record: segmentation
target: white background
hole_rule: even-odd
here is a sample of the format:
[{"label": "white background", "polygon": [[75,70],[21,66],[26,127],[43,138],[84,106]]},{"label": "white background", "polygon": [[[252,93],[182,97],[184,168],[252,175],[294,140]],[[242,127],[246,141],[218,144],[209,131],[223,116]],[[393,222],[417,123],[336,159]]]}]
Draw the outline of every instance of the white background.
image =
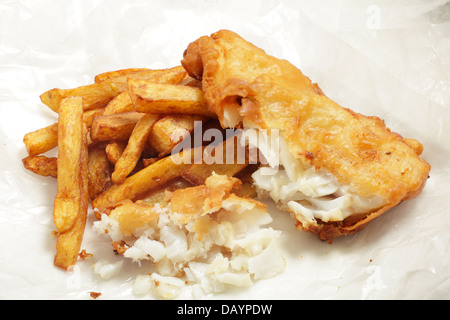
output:
[{"label": "white background", "polygon": [[419,139],[424,145],[423,157],[432,165],[430,177],[422,194],[388,212],[357,234],[338,239],[331,245],[320,241],[313,235],[295,230],[293,220],[271,207],[274,218],[273,227],[284,231],[282,245],[287,262],[286,272],[274,278],[260,281],[250,288],[213,296],[208,298],[267,299],[450,299],[450,214],[448,199],[450,192],[450,2],[442,0],[360,1],[203,0],[141,1],[14,1],[0,0],[0,299],[89,299],[89,291],[102,292],[100,299],[152,299],[151,296],[136,297],[130,292],[133,279],[140,270],[136,264],[126,263],[118,277],[107,282],[93,275],[91,264],[101,257],[117,261],[107,240],[90,231],[94,219],[90,215],[82,248],[94,254],[94,259],[78,263],[74,273],[67,273],[53,267],[54,247],[52,209],[56,186],[56,179],[38,176],[24,169],[21,160],[27,155],[22,140],[25,134],[55,122],[57,116],[40,102],[38,95],[54,87],[69,88],[92,83],[94,76],[100,72],[132,67],[166,68],[178,65],[188,44],[203,35],[208,35],[220,29],[231,29],[272,55],[289,60],[321,87],[325,94],[340,104],[363,114],[380,116],[392,130],[406,137]]}]

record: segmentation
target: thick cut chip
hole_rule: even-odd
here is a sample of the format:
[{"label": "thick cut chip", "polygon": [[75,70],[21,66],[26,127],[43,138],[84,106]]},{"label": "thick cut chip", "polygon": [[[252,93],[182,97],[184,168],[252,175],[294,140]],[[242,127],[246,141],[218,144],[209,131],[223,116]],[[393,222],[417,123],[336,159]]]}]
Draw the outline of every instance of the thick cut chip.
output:
[{"label": "thick cut chip", "polygon": [[[48,126],[26,134],[23,140],[26,147],[27,151],[30,156],[41,154],[46,152],[54,148],[58,145],[58,122]],[[83,113],[83,120],[86,124],[89,129],[94,117],[103,113],[103,108],[98,108],[96,109],[90,110]]]},{"label": "thick cut chip", "polygon": [[133,112],[124,113],[109,115],[104,115],[96,116],[93,120],[91,128],[90,135],[92,141],[102,142],[114,140],[120,140],[120,141],[129,139],[130,136],[136,124],[144,115],[143,113]]},{"label": "thick cut chip", "polygon": [[116,77],[124,76],[139,72],[146,71],[150,71],[150,69],[146,68],[126,68],[128,69],[123,69],[111,71],[104,72],[95,76],[94,81],[94,82],[98,83],[111,78]]},{"label": "thick cut chip", "polygon": [[194,87],[179,85],[172,85],[152,82],[152,81],[137,79],[129,79],[128,84],[128,92],[137,112],[168,114],[181,114],[200,115],[215,118],[215,114],[209,111],[201,89]]},{"label": "thick cut chip", "polygon": [[187,170],[183,172],[182,177],[186,180],[195,185],[201,185],[205,183],[206,179],[214,173],[226,176],[234,176],[243,170],[249,165],[248,154],[246,149],[239,144],[238,135],[227,139],[221,143],[213,144],[205,147],[201,163],[193,163]]},{"label": "thick cut chip", "polygon": [[128,143],[125,149],[116,163],[114,171],[112,174],[112,179],[113,183],[123,183],[126,178],[130,172],[134,169],[142,153],[147,142],[148,136],[154,124],[160,116],[152,114],[145,114],[137,123],[132,132],[128,141]]},{"label": "thick cut chip", "polygon": [[84,231],[88,207],[88,161],[87,130],[86,126],[83,122],[83,112],[82,99],[79,97],[72,97],[62,100],[58,124],[57,192],[54,203],[53,219],[58,232],[57,249],[54,262],[55,265],[61,268],[66,269],[75,264],[79,251]]},{"label": "thick cut chip", "polygon": [[190,136],[194,130],[196,125],[200,125],[205,122],[208,118],[201,116],[193,115],[176,114],[172,115],[167,115],[158,120],[153,127],[148,138],[149,143],[158,153],[159,157],[165,156],[171,152],[176,145],[186,138]]},{"label": "thick cut chip", "polygon": [[106,146],[105,144],[95,144],[89,147],[88,162],[88,177],[89,197],[91,200],[95,199],[98,195],[108,188],[112,183],[111,179],[112,167],[109,161],[105,150]]},{"label": "thick cut chip", "polygon": [[104,106],[116,96],[121,93],[127,90],[127,79],[147,79],[151,81],[175,84],[180,83],[185,77],[186,73],[182,67],[178,66],[170,69],[152,70],[146,70],[138,72],[111,77],[99,82],[71,89],[60,89],[58,88],[52,89],[44,93],[40,97],[42,102],[55,112],[59,112],[60,103],[65,97],[76,96],[82,97],[84,110],[88,110]]},{"label": "thick cut chip", "polygon": [[122,154],[126,147],[127,141],[114,141],[112,142],[107,144],[105,151],[108,159],[110,163],[115,165]]},{"label": "thick cut chip", "polygon": [[135,111],[134,105],[133,105],[128,93],[128,91],[124,91],[118,95],[112,100],[111,100],[105,108],[104,113],[102,114],[107,115],[121,113]]},{"label": "thick cut chip", "polygon": [[57,176],[57,194],[54,202],[62,205],[55,205],[54,212],[54,221],[57,228],[58,232],[65,232],[71,228],[79,213],[77,209],[71,209],[71,206],[78,206],[82,195],[80,185],[82,154],[83,143],[85,143],[85,139],[83,129],[82,114],[83,114],[81,98],[74,97],[63,100],[62,107],[58,123],[58,154],[57,163],[58,169]]},{"label": "thick cut chip", "polygon": [[104,192],[94,199],[92,203],[93,208],[98,212],[106,211],[121,201],[126,199],[135,200],[140,196],[147,194],[147,193],[172,180],[180,177],[183,171],[193,162],[194,150],[188,150],[163,158],[144,168],[133,175],[128,177],[122,184],[114,184]]},{"label": "thick cut chip", "polygon": [[25,144],[27,151],[30,156],[41,154],[46,152],[54,148],[58,145],[58,122],[48,126],[26,134],[23,139],[24,144]]},{"label": "thick cut chip", "polygon": [[28,156],[22,160],[23,164],[26,169],[43,176],[48,176],[57,177],[57,158],[51,157],[42,156],[36,155],[38,156]]}]

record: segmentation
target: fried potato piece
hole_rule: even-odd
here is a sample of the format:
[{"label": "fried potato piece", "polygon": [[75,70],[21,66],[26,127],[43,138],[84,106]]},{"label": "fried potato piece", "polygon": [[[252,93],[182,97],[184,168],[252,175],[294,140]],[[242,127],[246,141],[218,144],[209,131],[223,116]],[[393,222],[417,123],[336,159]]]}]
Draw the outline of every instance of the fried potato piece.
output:
[{"label": "fried potato piece", "polygon": [[135,200],[140,196],[144,195],[164,184],[176,178],[180,177],[182,172],[193,162],[194,150],[187,150],[177,154],[168,156],[144,168],[133,175],[128,177],[122,184],[114,184],[92,201],[93,208],[98,212],[106,211],[121,201],[126,199]]},{"label": "fried potato piece", "polygon": [[71,228],[79,213],[78,209],[82,196],[82,191],[80,185],[81,175],[82,177],[81,167],[84,160],[82,151],[86,146],[86,139],[84,132],[82,118],[83,111],[81,98],[75,97],[63,99],[61,112],[58,123],[58,152],[57,165],[58,169],[57,176],[57,192],[55,200],[54,217],[54,221],[58,232],[65,232]]},{"label": "fried potato piece", "polygon": [[112,183],[111,179],[112,167],[109,161],[105,150],[107,146],[104,144],[95,144],[90,146],[88,150],[88,179],[89,197],[91,200],[95,199],[98,195],[108,188]]},{"label": "fried potato piece", "polygon": [[[58,143],[58,123],[53,124],[48,126],[26,134],[24,137],[23,141],[26,147],[27,151],[30,156],[41,154],[46,152],[56,147]],[[83,113],[83,120],[86,124],[88,128],[91,126],[92,120],[95,116],[103,113],[103,108],[99,108],[97,109],[90,110]]]},{"label": "fried potato piece", "polygon": [[240,147],[238,136],[233,136],[219,144],[212,147],[207,146],[204,151],[201,163],[194,163],[186,170],[182,173],[182,177],[186,180],[195,185],[201,185],[205,183],[206,179],[214,173],[226,176],[234,176],[243,170],[249,165],[248,154],[245,149]]},{"label": "fried potato piece", "polygon": [[37,156],[28,156],[22,160],[23,164],[26,169],[31,171],[42,176],[48,176],[57,177],[57,158],[53,157],[49,157],[36,155]]},{"label": "fried potato piece", "polygon": [[88,128],[90,128],[92,125],[93,119],[97,116],[104,114],[105,108],[95,108],[97,109],[93,109],[85,111],[84,110],[83,116],[83,120],[87,127]]},{"label": "fried potato piece", "polygon": [[129,75],[135,73],[145,71],[150,71],[150,69],[146,68],[126,68],[128,69],[123,69],[105,72],[102,73],[95,76],[94,81],[94,82],[98,83],[111,78]]},{"label": "fried potato piece", "polygon": [[58,122],[48,126],[26,134],[23,139],[23,141],[26,147],[28,154],[32,156],[44,153],[54,148],[58,145]]},{"label": "fried potato piece", "polygon": [[55,266],[62,268],[66,270],[76,262],[80,248],[85,226],[88,207],[88,162],[87,129],[82,118],[83,113],[82,98],[78,97],[71,97],[62,100],[58,124],[58,153],[57,164],[58,168],[57,177],[57,192],[54,203],[53,217],[58,233],[58,237],[56,247],[57,250],[54,261]]},{"label": "fried potato piece", "polygon": [[143,165],[146,167],[150,165],[159,160],[159,158],[143,158],[142,161]]},{"label": "fried potato piece", "polygon": [[158,157],[163,157],[172,151],[174,147],[193,132],[195,125],[204,123],[209,118],[202,116],[178,114],[166,115],[157,121],[154,125],[148,137],[148,142],[158,153]]},{"label": "fried potato piece", "polygon": [[92,141],[102,142],[114,140],[128,140],[136,124],[145,114],[136,112],[128,112],[126,113],[122,113],[110,115],[103,115],[97,116],[93,119],[90,134]]},{"label": "fried potato piece", "polygon": [[135,110],[134,106],[129,96],[128,91],[124,91],[118,95],[112,100],[109,102],[105,108],[104,115],[108,115],[120,113],[136,111]]},{"label": "fried potato piece", "polygon": [[215,114],[208,110],[202,90],[195,87],[157,83],[150,81],[138,79],[128,79],[128,92],[136,111],[147,113],[174,114],[181,114],[200,115],[215,118]]},{"label": "fried potato piece", "polygon": [[116,96],[121,93],[127,90],[127,78],[142,79],[147,79],[151,81],[166,83],[177,84],[181,82],[185,77],[186,73],[181,66],[168,69],[154,70],[146,70],[138,72],[111,77],[99,82],[71,89],[60,89],[58,88],[52,89],[44,93],[40,97],[42,102],[54,111],[58,113],[61,100],[67,97],[74,96],[78,96],[82,97],[84,110],[88,110],[104,106]]},{"label": "fried potato piece", "polygon": [[123,183],[128,175],[135,167],[143,151],[150,133],[155,122],[159,119],[160,115],[150,114],[145,114],[137,123],[132,132],[128,141],[128,143],[125,149],[116,163],[114,171],[112,174],[112,179],[113,183]]},{"label": "fried potato piece", "polygon": [[115,142],[108,143],[106,146],[105,151],[108,159],[110,163],[115,165],[125,149],[127,144],[127,141],[113,141]]}]

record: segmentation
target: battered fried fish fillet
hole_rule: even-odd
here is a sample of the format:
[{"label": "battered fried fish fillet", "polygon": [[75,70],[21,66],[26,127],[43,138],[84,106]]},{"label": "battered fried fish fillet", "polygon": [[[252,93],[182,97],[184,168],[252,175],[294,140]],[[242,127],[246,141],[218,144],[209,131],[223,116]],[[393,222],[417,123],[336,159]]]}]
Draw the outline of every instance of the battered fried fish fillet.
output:
[{"label": "battered fried fish fillet", "polygon": [[[223,127],[231,128],[242,127],[247,137],[246,143],[258,147],[268,161],[268,165],[260,167],[252,176],[260,194],[269,196],[296,218],[298,228],[318,234],[321,239],[331,241],[336,237],[358,231],[392,207],[419,194],[425,185],[431,166],[418,156],[422,153],[422,146],[417,140],[407,139],[389,130],[382,119],[362,115],[342,107],[324,95],[320,88],[288,61],[274,58],[230,30],[222,30],[209,36],[204,36],[189,44],[184,54],[182,64],[190,76],[201,81],[209,109],[216,113]],[[276,132],[279,136],[275,147],[268,143]]]}]

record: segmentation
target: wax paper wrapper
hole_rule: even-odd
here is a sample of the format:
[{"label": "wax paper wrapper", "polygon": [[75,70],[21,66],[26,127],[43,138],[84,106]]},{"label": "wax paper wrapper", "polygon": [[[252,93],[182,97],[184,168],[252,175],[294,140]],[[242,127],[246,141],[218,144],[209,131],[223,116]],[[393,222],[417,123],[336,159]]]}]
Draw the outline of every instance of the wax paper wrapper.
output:
[{"label": "wax paper wrapper", "polygon": [[450,295],[450,213],[448,201],[450,194],[450,2],[440,1],[280,1],[191,0],[175,1],[0,1],[0,299],[90,299],[89,292],[101,292],[100,299],[154,299],[149,295],[136,297],[132,291],[133,280],[139,272],[138,264],[126,262],[117,276],[107,282],[94,274],[92,264],[101,258],[114,263],[122,258],[113,254],[110,242],[92,232],[93,215],[89,215],[82,247],[95,257],[78,263],[71,273],[53,267],[55,244],[52,210],[56,187],[56,179],[36,175],[24,169],[21,160],[27,155],[22,139],[25,134],[55,122],[58,116],[40,102],[39,95],[52,88],[70,88],[92,83],[94,75],[107,71],[133,67],[164,68],[179,65],[183,52],[191,41],[222,29],[234,31],[272,55],[289,60],[321,87],[325,94],[343,106],[364,114],[377,116],[385,120],[388,127],[406,137],[418,139],[424,146],[423,158],[431,164],[430,176],[421,195],[392,209],[359,233],[337,239],[331,245],[310,234],[296,230],[292,219],[269,204],[274,220],[271,227],[282,231],[281,245],[287,264],[284,272],[275,277],[258,281],[251,287],[208,296],[214,299],[449,299]]}]

